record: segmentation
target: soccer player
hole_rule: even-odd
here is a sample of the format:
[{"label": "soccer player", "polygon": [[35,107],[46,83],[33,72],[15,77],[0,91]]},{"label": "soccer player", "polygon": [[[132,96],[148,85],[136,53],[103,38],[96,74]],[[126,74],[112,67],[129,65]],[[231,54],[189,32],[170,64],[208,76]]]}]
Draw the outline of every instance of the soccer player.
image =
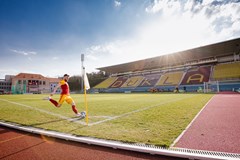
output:
[{"label": "soccer player", "polygon": [[[68,74],[64,74],[63,78],[59,83],[54,89],[52,93],[51,93],[49,97],[44,98],[44,100],[49,100],[55,107],[60,108],[64,101],[65,101],[72,106],[72,109],[73,111],[76,115],[77,116],[81,118],[85,118],[85,112],[83,112],[79,113],[76,107],[76,105],[74,101],[70,95],[69,86],[67,82],[68,82],[70,76]],[[62,91],[60,97],[60,98],[58,102],[55,100],[51,98],[56,92],[59,87],[60,89],[60,86]]]}]

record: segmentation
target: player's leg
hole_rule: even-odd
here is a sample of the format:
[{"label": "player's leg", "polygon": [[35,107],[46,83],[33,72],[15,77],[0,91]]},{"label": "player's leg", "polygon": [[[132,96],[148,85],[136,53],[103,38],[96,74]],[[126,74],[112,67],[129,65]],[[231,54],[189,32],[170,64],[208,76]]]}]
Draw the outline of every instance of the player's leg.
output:
[{"label": "player's leg", "polygon": [[56,107],[60,107],[57,101],[51,98],[48,100]]},{"label": "player's leg", "polygon": [[79,113],[76,107],[76,105],[73,99],[69,96],[66,97],[66,102],[72,106],[72,109],[75,114],[78,114]]},{"label": "player's leg", "polygon": [[43,100],[48,100],[56,107],[60,107],[64,101],[64,98],[66,98],[62,95],[61,94],[59,101],[60,102],[58,102],[50,97],[43,98]]},{"label": "player's leg", "polygon": [[73,112],[77,115],[76,116],[83,118],[85,118],[85,114],[86,116],[85,112],[83,112],[79,113],[76,107],[76,105],[73,99],[69,96],[66,98],[66,102],[72,106],[72,108]]},{"label": "player's leg", "polygon": [[72,109],[75,114],[78,114],[78,111],[76,107],[75,102],[72,102],[71,105],[72,105]]},{"label": "player's leg", "polygon": [[60,107],[66,99],[67,95],[63,95],[65,94],[61,95],[59,99],[58,104],[56,107]]}]

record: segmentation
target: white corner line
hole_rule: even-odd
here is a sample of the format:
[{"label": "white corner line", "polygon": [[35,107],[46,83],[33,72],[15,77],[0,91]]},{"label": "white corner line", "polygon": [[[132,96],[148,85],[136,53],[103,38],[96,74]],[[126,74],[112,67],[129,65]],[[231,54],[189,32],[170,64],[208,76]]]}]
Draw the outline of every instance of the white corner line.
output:
[{"label": "white corner line", "polygon": [[14,104],[20,106],[34,110],[44,113],[48,114],[49,115],[50,115],[66,120],[70,122],[78,123],[79,124],[84,125],[87,123],[79,121],[74,121],[77,119],[75,118],[71,118],[64,116],[63,116],[59,114],[58,114],[48,111],[38,108],[27,105],[20,103],[16,103],[18,102],[10,101],[5,99],[1,99],[0,97],[0,101],[4,101],[8,103]]}]

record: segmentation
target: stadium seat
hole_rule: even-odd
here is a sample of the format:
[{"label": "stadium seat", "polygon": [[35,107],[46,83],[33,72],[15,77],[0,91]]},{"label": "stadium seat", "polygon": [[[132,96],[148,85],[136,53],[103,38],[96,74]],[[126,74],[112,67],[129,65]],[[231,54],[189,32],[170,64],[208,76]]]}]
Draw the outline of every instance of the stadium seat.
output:
[{"label": "stadium seat", "polygon": [[159,81],[156,85],[157,86],[174,86],[179,84],[183,75],[184,72],[182,71],[178,71],[180,72],[169,72],[161,76],[160,80]]},{"label": "stadium seat", "polygon": [[109,88],[119,88],[127,81],[128,77],[118,77],[113,83],[110,87],[109,85]]},{"label": "stadium seat", "polygon": [[199,84],[203,84],[204,82],[208,82],[209,80],[211,70],[211,66],[205,66],[201,67],[193,69],[188,70],[188,71],[185,75],[181,83],[181,85],[186,85]]},{"label": "stadium seat", "polygon": [[123,88],[136,87],[141,83],[144,78],[143,76],[134,76],[132,77],[131,77],[120,87]]},{"label": "stadium seat", "polygon": [[223,80],[236,79],[240,79],[240,62],[235,62],[235,63],[219,64],[214,67],[213,74],[213,79],[216,80]]},{"label": "stadium seat", "polygon": [[105,80],[99,84],[94,87],[95,89],[106,88],[107,88],[112,84],[119,78],[117,77],[109,77],[109,78]]},{"label": "stadium seat", "polygon": [[155,85],[159,79],[161,75],[159,74],[152,74],[144,76],[144,78],[140,84],[139,83],[138,87],[151,87],[155,86]]}]

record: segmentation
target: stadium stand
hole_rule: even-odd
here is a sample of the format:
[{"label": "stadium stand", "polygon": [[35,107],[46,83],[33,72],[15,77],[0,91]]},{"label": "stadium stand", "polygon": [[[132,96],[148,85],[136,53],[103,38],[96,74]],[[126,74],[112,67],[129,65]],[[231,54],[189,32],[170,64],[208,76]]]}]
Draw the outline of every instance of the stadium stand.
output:
[{"label": "stadium stand", "polygon": [[227,41],[196,48],[174,53],[137,61],[105,67],[99,68],[98,69],[112,76],[111,79],[105,81],[94,87],[95,89],[104,88],[106,92],[124,92],[128,91],[132,92],[161,91],[172,91],[176,89],[176,86],[179,90],[190,91],[202,91],[204,87],[208,86],[211,90],[226,91],[232,91],[240,88],[240,38]]},{"label": "stadium stand", "polygon": [[107,88],[112,84],[119,78],[115,77],[109,77],[109,78],[105,80],[99,84],[94,87],[94,88],[99,89],[106,89]]},{"label": "stadium stand", "polygon": [[157,86],[175,86],[179,84],[183,75],[184,72],[182,71],[178,72],[170,72],[163,75],[161,77],[159,81],[156,85]]},{"label": "stadium stand", "polygon": [[205,67],[200,67],[196,69],[193,70],[193,69],[188,70],[188,71],[185,75],[181,83],[181,85],[185,85],[198,84],[203,84],[204,82],[208,82],[209,80],[211,68],[211,66],[206,66],[208,67],[203,66]]},{"label": "stadium stand", "polygon": [[123,88],[134,88],[138,86],[142,81],[144,78],[143,76],[135,76],[128,78],[128,80],[120,87]]},{"label": "stadium stand", "polygon": [[217,64],[218,65],[214,66],[213,75],[213,80],[227,80],[240,79],[240,62],[235,62],[233,63]]},{"label": "stadium stand", "polygon": [[118,77],[116,81],[115,79],[115,81],[111,86],[110,84],[109,88],[119,88],[127,81],[128,77],[124,76],[126,77]]},{"label": "stadium stand", "polygon": [[148,74],[150,75],[145,75],[143,80],[142,81],[138,86],[139,87],[151,87],[155,86],[155,85],[159,80],[161,75],[159,74]]}]

